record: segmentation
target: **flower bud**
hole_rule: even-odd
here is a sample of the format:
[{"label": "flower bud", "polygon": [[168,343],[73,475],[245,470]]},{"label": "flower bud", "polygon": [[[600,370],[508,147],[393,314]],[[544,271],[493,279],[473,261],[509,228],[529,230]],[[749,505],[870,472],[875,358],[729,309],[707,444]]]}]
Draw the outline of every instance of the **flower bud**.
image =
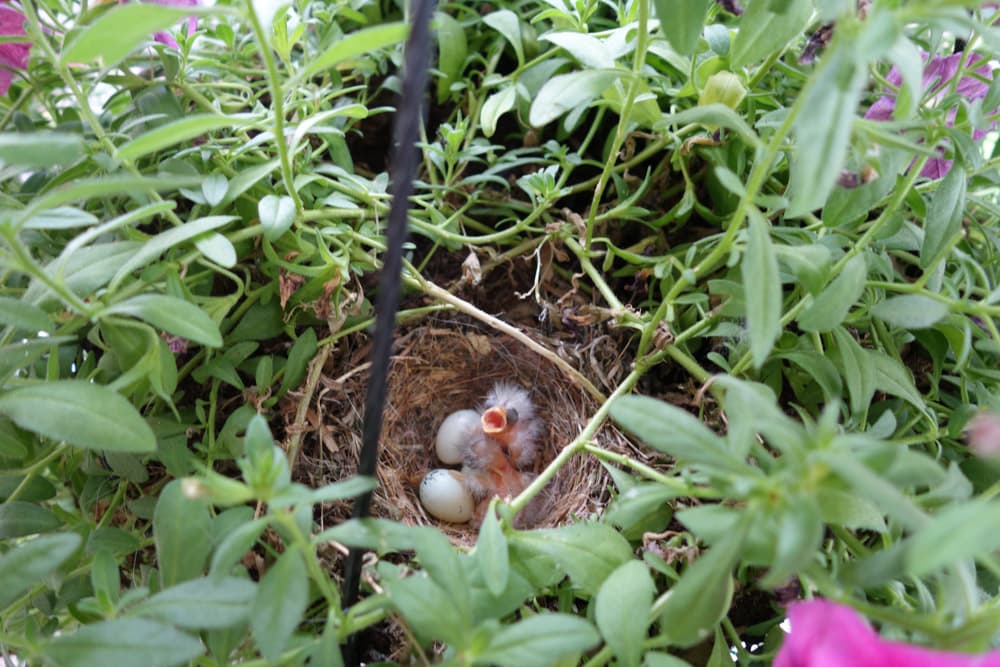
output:
[{"label": "flower bud", "polygon": [[219,506],[230,506],[242,504],[254,498],[252,491],[243,483],[212,471],[208,472],[200,477],[187,477],[182,480],[181,486],[184,496],[189,499],[206,499]]},{"label": "flower bud", "polygon": [[722,104],[732,109],[736,109],[745,97],[747,92],[740,78],[734,73],[727,71],[721,71],[714,74],[707,80],[698,100],[699,106],[714,104]]}]

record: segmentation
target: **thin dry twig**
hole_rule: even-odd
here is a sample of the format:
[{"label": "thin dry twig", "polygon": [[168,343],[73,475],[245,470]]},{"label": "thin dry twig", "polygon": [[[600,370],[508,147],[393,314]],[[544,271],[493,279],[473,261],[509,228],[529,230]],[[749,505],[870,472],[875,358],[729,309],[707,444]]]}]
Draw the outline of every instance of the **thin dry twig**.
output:
[{"label": "thin dry twig", "polygon": [[452,305],[459,311],[465,313],[514,338],[536,353],[551,362],[598,401],[602,403],[606,400],[604,394],[576,369],[552,351],[538,343],[519,329],[481,310],[474,305],[447,291],[417,274],[410,274],[409,279],[428,296]]}]

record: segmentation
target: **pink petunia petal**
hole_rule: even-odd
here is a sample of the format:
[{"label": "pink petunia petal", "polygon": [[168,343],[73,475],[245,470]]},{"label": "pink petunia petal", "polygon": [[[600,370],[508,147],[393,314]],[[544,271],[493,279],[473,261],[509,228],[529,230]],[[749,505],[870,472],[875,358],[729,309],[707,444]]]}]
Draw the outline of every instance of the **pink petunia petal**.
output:
[{"label": "pink petunia petal", "polygon": [[925,164],[921,171],[921,176],[932,180],[942,179],[949,172],[954,161],[944,158],[931,158]]},{"label": "pink petunia petal", "polygon": [[[13,79],[13,70],[22,70],[26,68],[30,49],[30,43],[20,43],[11,42],[0,44],[0,95],[6,95]],[[7,36],[25,35],[24,26],[25,17],[19,12],[9,7],[0,7],[0,35]]]},{"label": "pink petunia petal", "polygon": [[[947,56],[937,56],[927,61],[927,53],[922,53],[925,63],[922,79],[923,93],[930,93],[933,102],[937,102],[950,92],[952,82],[967,55],[961,52]],[[966,73],[955,85],[955,92],[969,101],[984,98],[989,88],[988,81],[992,80],[992,67],[987,63],[974,67],[984,59],[973,53],[969,58],[966,69],[974,68],[975,76]],[[894,95],[884,95],[871,105],[864,115],[867,120],[887,121],[892,119],[896,101]],[[953,161],[943,158],[931,158],[921,170],[921,176],[930,179],[940,179],[950,170]],[[902,78],[898,68],[893,66],[886,77],[887,81],[896,86],[900,85]],[[957,109],[952,109],[947,112],[945,121],[948,126],[954,126]],[[984,131],[976,129],[973,133],[973,138],[978,139],[986,135]]]},{"label": "pink petunia petal", "polygon": [[940,651],[881,639],[859,614],[849,607],[826,600],[819,599],[792,604],[789,610],[790,632],[786,637],[774,660],[774,667],[1000,667],[1000,651],[976,655]]},{"label": "pink petunia petal", "polygon": [[[165,6],[186,7],[193,7],[199,5],[199,0],[148,0],[151,2]],[[155,41],[162,43],[174,49],[178,49],[179,46],[176,40],[169,32],[162,31],[156,33],[154,36]],[[186,18],[187,35],[193,34],[197,28],[197,18],[193,16]]]},{"label": "pink petunia petal", "polygon": [[786,638],[774,661],[774,667],[888,667],[879,661],[878,636],[853,609],[826,600],[818,599],[807,602],[800,602],[790,606],[789,613],[791,632]]}]

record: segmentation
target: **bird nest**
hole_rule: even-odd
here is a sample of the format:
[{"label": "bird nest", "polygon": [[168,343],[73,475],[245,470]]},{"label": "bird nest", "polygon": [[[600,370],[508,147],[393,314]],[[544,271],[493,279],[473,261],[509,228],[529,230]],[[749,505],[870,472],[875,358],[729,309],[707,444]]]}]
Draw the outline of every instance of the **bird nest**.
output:
[{"label": "bird nest", "polygon": [[[600,403],[551,362],[510,337],[491,331],[472,321],[437,321],[404,331],[397,342],[391,366],[378,463],[379,484],[374,494],[372,514],[412,525],[436,525],[457,544],[472,544],[475,540],[475,525],[440,522],[426,513],[417,496],[419,482],[430,469],[447,467],[436,458],[434,442],[438,427],[450,412],[479,405],[493,385],[500,381],[515,383],[528,390],[545,425],[533,472],[542,471],[568,442],[574,439],[598,408]],[[296,474],[315,487],[354,475],[360,451],[364,402],[368,372],[369,345],[366,337],[353,347],[344,347],[328,362],[316,398],[315,424],[319,425],[304,442]],[[529,506],[531,527],[552,526],[599,512],[608,500],[609,475],[593,456],[583,454],[571,458],[554,476],[536,502]],[[610,337],[583,345],[558,344],[559,354],[577,368],[593,366],[599,358],[619,366],[620,354]],[[604,449],[622,452],[630,445],[611,424],[604,424],[591,440]],[[328,527],[350,516],[350,503],[334,503],[319,520]],[[605,382],[609,375],[606,368],[596,373]],[[552,341],[538,341],[552,350]]]}]

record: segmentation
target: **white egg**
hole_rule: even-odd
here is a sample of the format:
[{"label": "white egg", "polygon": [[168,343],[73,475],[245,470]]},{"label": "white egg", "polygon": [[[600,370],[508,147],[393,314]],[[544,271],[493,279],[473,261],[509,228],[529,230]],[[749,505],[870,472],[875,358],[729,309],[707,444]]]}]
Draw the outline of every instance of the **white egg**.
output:
[{"label": "white egg", "polygon": [[436,438],[436,450],[438,458],[445,464],[457,464],[463,461],[464,452],[473,436],[480,427],[480,415],[476,410],[467,409],[454,412],[447,416],[439,428]]},{"label": "white egg", "polygon": [[419,489],[420,500],[427,512],[436,518],[449,522],[460,523],[469,521],[473,515],[474,501],[469,491],[463,481],[463,475],[455,471],[444,469],[434,469],[427,473],[421,482]]}]

